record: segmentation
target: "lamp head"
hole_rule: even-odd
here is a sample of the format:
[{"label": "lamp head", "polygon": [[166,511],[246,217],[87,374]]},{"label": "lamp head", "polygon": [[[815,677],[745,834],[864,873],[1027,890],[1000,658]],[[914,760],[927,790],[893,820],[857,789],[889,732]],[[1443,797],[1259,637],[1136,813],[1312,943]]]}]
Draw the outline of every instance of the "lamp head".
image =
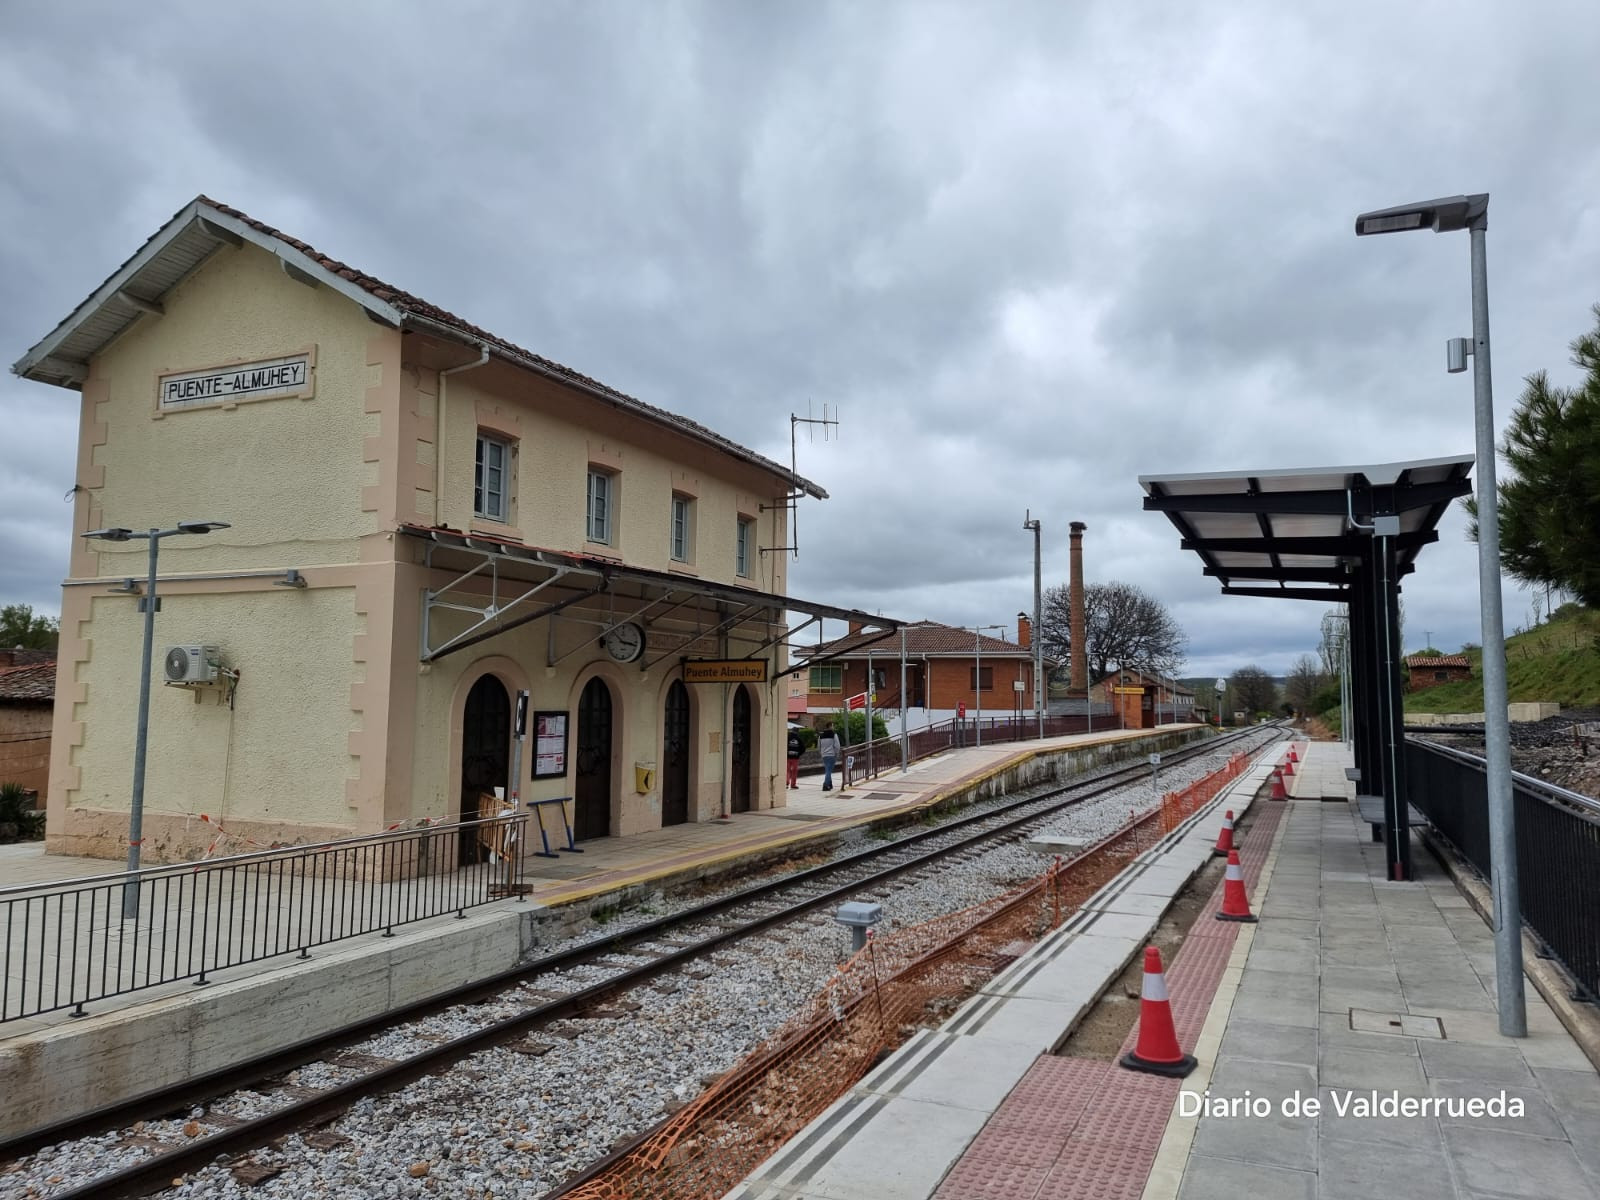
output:
[{"label": "lamp head", "polygon": [[1364,213],[1357,217],[1354,228],[1357,236],[1431,229],[1438,233],[1471,228],[1485,228],[1489,198],[1487,193],[1447,197]]},{"label": "lamp head", "polygon": [[229,523],[213,521],[181,521],[176,525],[179,531],[186,534],[204,534],[217,530],[226,529],[231,527]]},{"label": "lamp head", "polygon": [[131,540],[133,534],[131,530],[123,527],[110,527],[86,532],[80,535],[87,539],[105,540],[116,542],[125,542]]}]

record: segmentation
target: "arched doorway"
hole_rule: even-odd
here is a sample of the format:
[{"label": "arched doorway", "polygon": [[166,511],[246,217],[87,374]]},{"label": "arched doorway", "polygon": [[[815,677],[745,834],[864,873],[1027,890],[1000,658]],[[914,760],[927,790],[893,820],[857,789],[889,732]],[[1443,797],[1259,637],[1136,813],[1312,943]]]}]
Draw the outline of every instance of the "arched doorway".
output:
[{"label": "arched doorway", "polygon": [[690,706],[688,690],[680,680],[674,680],[668,688],[664,708],[663,731],[663,760],[661,766],[662,826],[688,822],[689,762],[692,745],[690,735]]},{"label": "arched doorway", "polygon": [[[495,787],[507,787],[509,779],[510,698],[506,688],[494,674],[484,674],[471,688],[466,701],[463,718],[460,816],[462,820],[477,820],[480,815],[480,795],[492,794]],[[464,864],[480,861],[482,848],[481,840],[475,835],[460,838],[459,861]]]},{"label": "arched doorway", "polygon": [[752,731],[751,704],[747,688],[741,684],[734,693],[730,763],[730,808],[733,813],[750,812]]},{"label": "arched doorway", "polygon": [[609,836],[612,792],[611,766],[612,756],[612,702],[609,688],[598,676],[590,680],[581,694],[578,706],[576,764],[574,790],[574,838],[583,840]]}]

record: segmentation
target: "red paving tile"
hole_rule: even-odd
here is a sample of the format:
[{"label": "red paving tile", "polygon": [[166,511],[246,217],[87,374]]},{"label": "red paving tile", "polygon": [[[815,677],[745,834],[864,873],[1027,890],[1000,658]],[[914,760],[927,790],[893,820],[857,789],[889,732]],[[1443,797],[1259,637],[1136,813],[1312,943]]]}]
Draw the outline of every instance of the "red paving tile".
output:
[{"label": "red paving tile", "polygon": [[[1033,1065],[938,1188],[934,1200],[1136,1200],[1143,1191],[1182,1080],[1126,1071],[1110,1062],[1044,1055]],[[1201,1029],[1240,927],[1213,919],[1222,895],[1220,881],[1173,962],[1165,970],[1180,1044],[1191,1047]],[[1284,806],[1264,804],[1240,856],[1248,890],[1254,892]],[[1122,1046],[1125,1053],[1137,1043],[1137,1026]]]}]

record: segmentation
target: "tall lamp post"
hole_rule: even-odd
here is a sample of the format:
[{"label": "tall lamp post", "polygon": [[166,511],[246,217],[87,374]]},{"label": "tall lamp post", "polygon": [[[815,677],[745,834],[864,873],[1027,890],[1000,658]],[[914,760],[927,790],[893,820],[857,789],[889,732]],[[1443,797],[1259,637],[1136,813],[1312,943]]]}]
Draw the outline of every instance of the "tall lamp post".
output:
[{"label": "tall lamp post", "polygon": [[131,874],[139,870],[142,835],[143,802],[154,625],[154,616],[159,607],[157,599],[157,564],[160,539],[175,535],[197,535],[231,527],[228,523],[211,521],[184,521],[169,529],[154,528],[141,532],[119,527],[103,528],[82,534],[83,538],[115,542],[146,539],[148,543],[148,567],[145,591],[139,602],[140,611],[144,614],[140,683],[127,861],[128,880],[123,892],[123,919],[138,919],[139,886]]},{"label": "tall lamp post", "polygon": [[986,630],[1002,630],[1006,627],[1002,625],[982,625],[974,627],[975,637],[975,661],[974,676],[975,710],[974,725],[975,747],[981,747],[981,693],[982,689],[981,668],[981,635]]},{"label": "tall lamp post", "polygon": [[1354,223],[1357,236],[1431,229],[1436,232],[1467,230],[1470,237],[1472,340],[1450,339],[1446,367],[1452,373],[1465,370],[1465,356],[1473,357],[1475,412],[1479,577],[1485,717],[1486,769],[1500,1034],[1511,1037],[1526,1036],[1515,822],[1511,782],[1502,600],[1486,264],[1487,193],[1448,197],[1360,214]]},{"label": "tall lamp post", "polygon": [[1217,711],[1217,725],[1220,733],[1223,723],[1223,701],[1226,683],[1226,678],[1219,677],[1215,683]]},{"label": "tall lamp post", "polygon": [[1044,733],[1045,709],[1042,670],[1042,606],[1040,521],[1025,513],[1024,529],[1033,531],[1034,538],[1034,603],[1031,630],[1031,647],[1033,651],[1034,703],[1037,725],[1037,737],[1043,739]]}]

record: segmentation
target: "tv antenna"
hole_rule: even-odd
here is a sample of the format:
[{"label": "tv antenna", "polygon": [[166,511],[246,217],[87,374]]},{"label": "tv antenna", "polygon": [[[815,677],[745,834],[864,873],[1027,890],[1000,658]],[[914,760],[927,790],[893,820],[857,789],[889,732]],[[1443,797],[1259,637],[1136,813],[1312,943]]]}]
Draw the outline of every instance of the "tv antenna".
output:
[{"label": "tv antenna", "polygon": [[[839,410],[824,403],[821,416],[816,416],[808,400],[808,412],[804,417],[791,412],[791,472],[798,476],[797,437],[799,427],[807,426],[808,440],[814,442],[816,430],[820,427],[824,441],[831,441],[839,424]],[[802,489],[791,486],[783,505],[788,515],[788,545],[762,548],[761,552],[789,552],[793,557],[798,558],[798,536],[797,527],[798,501],[805,495]],[[779,507],[762,505],[763,510]]]}]

